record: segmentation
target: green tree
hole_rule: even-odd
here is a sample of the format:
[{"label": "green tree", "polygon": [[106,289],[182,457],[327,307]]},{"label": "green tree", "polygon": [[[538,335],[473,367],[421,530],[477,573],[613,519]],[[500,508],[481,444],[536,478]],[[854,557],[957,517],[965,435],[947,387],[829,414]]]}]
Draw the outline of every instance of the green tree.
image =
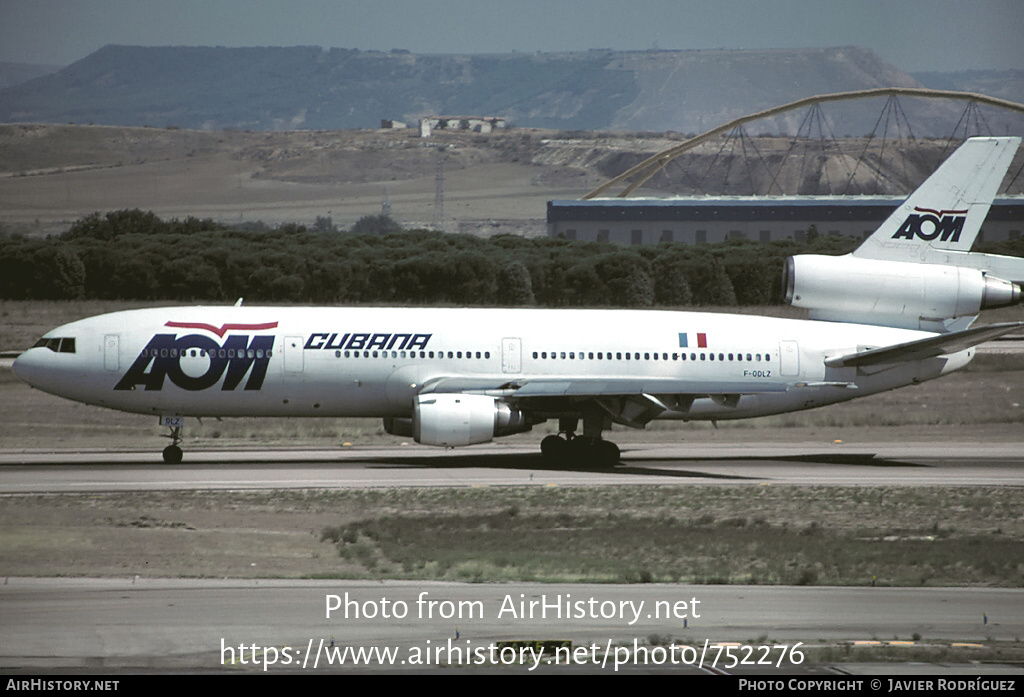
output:
[{"label": "green tree", "polygon": [[76,252],[62,246],[46,246],[38,250],[31,259],[34,269],[35,297],[46,299],[74,299],[83,297],[86,277],[84,264]]},{"label": "green tree", "polygon": [[514,261],[501,267],[498,278],[497,301],[501,304],[507,304],[522,307],[535,305],[535,299],[532,288],[532,280],[528,269],[521,261]]},{"label": "green tree", "polygon": [[683,256],[666,251],[658,255],[651,264],[655,291],[655,301],[657,305],[674,306],[683,306],[690,305],[693,301],[693,294],[687,279],[686,272],[687,263]]},{"label": "green tree", "polygon": [[382,214],[365,216],[356,221],[351,230],[351,233],[359,235],[387,235],[403,231],[401,226],[390,217]]},{"label": "green tree", "polygon": [[629,252],[609,254],[599,259],[595,266],[595,270],[609,290],[611,304],[628,307],[649,307],[653,305],[655,297],[654,286],[650,273],[650,265],[646,259]]},{"label": "green tree", "polygon": [[734,288],[722,262],[714,256],[706,255],[694,261],[688,266],[686,274],[693,294],[693,302],[698,305],[709,306],[719,305],[726,306],[733,306],[737,304]]}]

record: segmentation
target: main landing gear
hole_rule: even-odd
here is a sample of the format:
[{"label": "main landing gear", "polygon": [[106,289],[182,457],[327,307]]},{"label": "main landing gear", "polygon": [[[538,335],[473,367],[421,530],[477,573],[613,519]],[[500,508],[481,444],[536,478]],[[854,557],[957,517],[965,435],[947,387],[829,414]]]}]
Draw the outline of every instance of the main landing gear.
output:
[{"label": "main landing gear", "polygon": [[541,443],[541,451],[546,461],[553,463],[568,460],[579,466],[596,466],[610,468],[619,463],[620,450],[616,444],[601,438],[601,430],[602,421],[598,419],[596,428],[588,428],[589,419],[584,415],[584,436],[577,436],[575,432],[578,424],[578,419],[560,419],[559,430],[566,436],[551,435],[544,438]]}]

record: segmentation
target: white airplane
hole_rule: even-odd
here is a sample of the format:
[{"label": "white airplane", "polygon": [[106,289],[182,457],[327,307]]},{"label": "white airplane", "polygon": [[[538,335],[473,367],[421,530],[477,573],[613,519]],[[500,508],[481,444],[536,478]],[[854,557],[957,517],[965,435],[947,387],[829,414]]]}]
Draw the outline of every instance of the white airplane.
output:
[{"label": "white airplane", "polygon": [[15,361],[14,372],[32,386],[69,399],[128,412],[152,414],[172,430],[164,461],[180,463],[184,417],[229,416],[381,417],[388,432],[434,446],[465,446],[524,431],[549,419],[558,419],[560,435],[543,438],[540,450],[551,459],[572,456],[607,465],[618,462],[619,448],[601,436],[613,423],[640,429],[653,419],[708,420],[737,419],[809,409],[937,378],[967,365],[978,344],[1024,325],[1024,321],[968,328],[981,309],[1019,304],[1024,276],[1024,259],[968,252],[1021,139],[1005,137],[969,139],[852,254],[838,257],[801,254],[787,261],[786,290],[790,303],[810,310],[810,320],[671,311],[399,308],[185,307],[125,311],[77,321],[51,331]]}]

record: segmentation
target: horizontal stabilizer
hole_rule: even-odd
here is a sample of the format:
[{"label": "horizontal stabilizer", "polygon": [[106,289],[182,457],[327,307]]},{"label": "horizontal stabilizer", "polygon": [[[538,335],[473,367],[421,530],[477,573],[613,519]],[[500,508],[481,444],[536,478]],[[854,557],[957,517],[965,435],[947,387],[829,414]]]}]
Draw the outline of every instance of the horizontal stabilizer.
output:
[{"label": "horizontal stabilizer", "polygon": [[1018,329],[1024,328],[1024,321],[995,324],[963,330],[915,341],[863,351],[827,359],[825,365],[833,368],[846,367],[858,367],[916,361],[947,354],[951,354],[967,349]]}]

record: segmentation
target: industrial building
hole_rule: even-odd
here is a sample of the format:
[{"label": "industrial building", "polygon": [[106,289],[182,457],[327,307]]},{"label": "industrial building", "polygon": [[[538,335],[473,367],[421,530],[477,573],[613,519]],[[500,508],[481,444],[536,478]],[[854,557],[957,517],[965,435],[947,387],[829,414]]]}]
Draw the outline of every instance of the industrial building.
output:
[{"label": "industrial building", "polygon": [[[628,245],[673,242],[693,244],[722,242],[728,239],[745,239],[764,242],[786,239],[804,240],[812,228],[820,235],[841,235],[863,238],[871,234],[903,201],[904,197],[870,196],[806,196],[740,197],[720,196],[716,197],[643,198],[620,198],[577,200],[552,200],[547,203],[547,228],[549,236],[563,239],[606,242]],[[1024,225],[1024,196],[1009,196],[995,199],[978,240],[999,241],[1020,238]]]}]

